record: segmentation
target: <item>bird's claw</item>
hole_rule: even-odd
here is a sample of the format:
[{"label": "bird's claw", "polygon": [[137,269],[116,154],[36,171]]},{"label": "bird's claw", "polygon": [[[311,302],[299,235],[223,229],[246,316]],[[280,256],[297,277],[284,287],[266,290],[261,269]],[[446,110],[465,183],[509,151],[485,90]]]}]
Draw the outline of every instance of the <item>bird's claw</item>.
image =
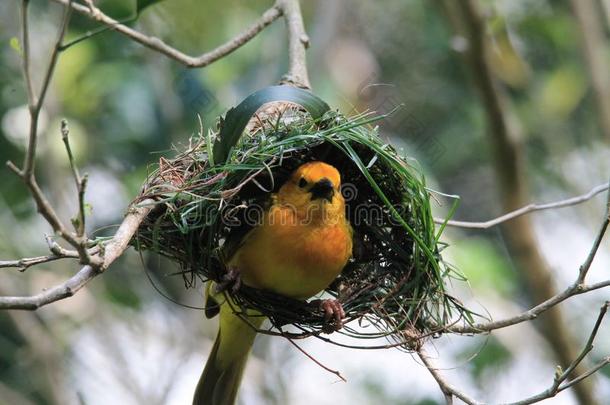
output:
[{"label": "bird's claw", "polygon": [[336,331],[340,330],[343,326],[343,320],[345,319],[346,315],[341,303],[335,299],[326,299],[322,300],[318,300],[319,309],[324,312],[324,317],[325,321],[330,328],[328,332]]},{"label": "bird's claw", "polygon": [[236,293],[240,288],[242,283],[241,276],[239,269],[233,267],[228,268],[226,273],[222,276],[220,281],[216,283],[215,292],[218,293],[225,291],[230,288],[233,293]]}]

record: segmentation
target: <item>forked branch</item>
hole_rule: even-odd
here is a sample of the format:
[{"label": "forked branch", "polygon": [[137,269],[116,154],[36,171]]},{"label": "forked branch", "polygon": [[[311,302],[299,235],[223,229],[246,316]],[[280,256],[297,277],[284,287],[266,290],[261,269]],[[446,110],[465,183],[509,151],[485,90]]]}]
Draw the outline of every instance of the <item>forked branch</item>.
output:
[{"label": "forked branch", "polygon": [[610,286],[610,279],[592,284],[586,284],[586,277],[590,269],[594,259],[599,249],[610,224],[610,190],[607,195],[606,208],[599,229],[588,255],[584,262],[579,268],[574,282],[563,291],[553,296],[521,314],[501,320],[495,321],[463,326],[452,326],[447,330],[454,333],[470,334],[485,333],[535,319],[540,315],[545,312],[571,297]]},{"label": "forked branch", "polygon": [[89,0],[83,5],[70,0],[53,0],[64,6],[64,12],[38,96],[31,76],[29,25],[28,12],[29,0],[22,0],[21,14],[23,51],[23,72],[27,90],[30,119],[29,137],[23,167],[19,169],[13,162],[7,162],[7,166],[23,180],[36,204],[38,211],[50,225],[55,234],[72,246],[74,250],[63,249],[56,242],[50,242],[50,255],[4,261],[0,261],[0,268],[12,267],[24,271],[32,266],[57,260],[78,258],[83,266],[79,272],[65,282],[37,295],[26,297],[0,297],[0,309],[35,309],[52,302],[71,296],[93,278],[104,270],[123,253],[140,224],[153,207],[149,200],[131,208],[112,240],[108,243],[89,248],[96,243],[89,240],[85,232],[85,203],[84,198],[87,181],[86,174],[81,176],[75,164],[69,140],[69,132],[66,120],[62,121],[61,132],[76,185],[79,210],[73,222],[75,232],[71,232],[61,220],[39,186],[35,174],[35,160],[38,141],[38,119],[60,54],[66,47],[63,43],[73,9],[145,46],[180,62],[189,67],[204,67],[225,56],[242,46],[282,15],[286,15],[289,43],[289,70],[284,80],[295,85],[308,88],[309,82],[305,61],[305,52],[308,42],[304,29],[298,0],[279,0],[253,24],[235,37],[216,48],[197,57],[188,56],[157,38],[148,36],[117,21],[106,15]]},{"label": "forked branch", "polygon": [[[506,405],[527,405],[539,402],[546,399],[554,397],[559,393],[577,384],[597,372],[610,363],[610,356],[606,356],[600,361],[582,374],[578,376],[573,375],[575,370],[592,350],[595,339],[608,309],[610,302],[605,302],[600,309],[598,317],[584,347],[580,353],[565,370],[561,366],[557,366],[553,381],[550,387],[540,393]],[[447,381],[433,364],[431,359],[422,348],[417,353],[422,362],[426,367],[436,381],[445,396],[447,404],[452,404],[455,397],[470,405],[481,405],[484,403],[474,399]]]},{"label": "forked branch", "polygon": [[281,81],[305,88],[310,88],[306,64],[305,50],[309,45],[309,38],[305,31],[300,6],[298,0],[279,0],[270,8],[255,22],[238,35],[221,45],[198,56],[191,56],[167,44],[159,38],[147,35],[116,20],[105,14],[90,1],[85,5],[74,3],[70,0],[52,0],[58,3],[63,4],[84,15],[127,37],[188,67],[196,68],[205,67],[229,54],[244,45],[278,18],[284,15],[288,33],[289,59],[289,68],[287,73]]}]

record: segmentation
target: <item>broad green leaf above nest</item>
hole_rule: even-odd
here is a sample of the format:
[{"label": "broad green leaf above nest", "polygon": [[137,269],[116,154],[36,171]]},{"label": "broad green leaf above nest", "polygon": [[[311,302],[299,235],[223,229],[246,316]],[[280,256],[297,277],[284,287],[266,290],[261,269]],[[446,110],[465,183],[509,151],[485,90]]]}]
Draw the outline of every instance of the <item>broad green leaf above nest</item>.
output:
[{"label": "broad green leaf above nest", "polygon": [[[372,124],[385,117],[368,114],[346,117],[329,109],[326,103],[307,91],[290,87],[274,86],[255,93],[226,114],[219,131],[208,131],[191,140],[190,146],[171,159],[163,158],[145,182],[140,198],[156,200],[158,206],[140,228],[135,245],[168,257],[180,265],[188,286],[194,286],[197,280],[220,280],[225,272],[222,250],[228,236],[247,231],[257,224],[251,220],[262,209],[270,192],[277,191],[292,171],[304,162],[318,160],[334,165],[342,175],[347,216],[354,230],[354,254],[345,269],[326,291],[342,302],[349,323],[339,333],[358,339],[388,338],[392,342],[377,347],[399,346],[409,350],[418,346],[425,337],[443,333],[447,326],[461,321],[472,325],[474,314],[446,291],[445,282],[448,277],[464,278],[444,262],[441,255],[440,229],[436,229],[431,212],[430,199],[423,175],[398,154],[395,148],[381,140]],[[252,307],[270,319],[273,329],[259,332],[294,338],[322,334],[325,330],[324,316],[317,306],[244,285],[237,291],[228,292],[243,312]],[[286,119],[286,108],[271,116],[259,117],[255,113],[262,105],[272,101],[286,101],[304,108],[291,108],[291,119]],[[251,120],[259,120],[261,124],[246,128]],[[371,344],[355,344],[349,346],[371,348]]]}]

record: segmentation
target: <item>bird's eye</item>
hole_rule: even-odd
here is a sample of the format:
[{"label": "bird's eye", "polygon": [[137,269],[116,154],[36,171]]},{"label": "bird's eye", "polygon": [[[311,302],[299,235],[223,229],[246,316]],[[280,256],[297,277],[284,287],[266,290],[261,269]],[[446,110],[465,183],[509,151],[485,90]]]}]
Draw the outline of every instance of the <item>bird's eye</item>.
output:
[{"label": "bird's eye", "polygon": [[301,178],[298,184],[300,188],[302,188],[306,187],[307,183],[307,181],[303,178]]}]

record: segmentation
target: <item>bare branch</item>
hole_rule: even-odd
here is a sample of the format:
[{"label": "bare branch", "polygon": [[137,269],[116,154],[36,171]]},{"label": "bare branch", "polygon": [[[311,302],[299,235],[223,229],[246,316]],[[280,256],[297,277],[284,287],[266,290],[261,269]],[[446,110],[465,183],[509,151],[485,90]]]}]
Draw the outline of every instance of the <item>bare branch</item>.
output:
[{"label": "bare branch", "polygon": [[574,296],[583,294],[595,290],[604,288],[610,286],[610,279],[600,282],[584,286],[573,284],[560,293],[555,295],[547,300],[516,316],[497,321],[482,323],[466,326],[460,326],[456,325],[448,328],[447,331],[454,333],[469,334],[474,334],[485,333],[535,319],[540,315],[554,307],[560,303]]},{"label": "bare branch", "polygon": [[480,405],[483,404],[469,397],[458,389],[446,381],[443,376],[439,373],[438,369],[434,367],[429,357],[422,347],[417,352],[419,358],[436,381],[439,387],[445,396],[447,404],[452,404],[454,396],[460,399],[469,405]]},{"label": "bare branch", "polygon": [[47,304],[73,296],[79,290],[88,282],[100,273],[95,268],[90,265],[85,265],[79,272],[65,282],[36,295],[24,297],[16,296],[10,296],[0,297],[0,309],[12,309],[35,310]]},{"label": "bare branch", "polygon": [[22,65],[22,69],[26,86],[29,102],[30,100],[30,105],[35,105],[35,100],[32,78],[31,77],[29,63],[30,57],[29,34],[29,27],[27,14],[28,10],[29,0],[23,0],[21,4],[21,18],[23,50]]},{"label": "bare branch", "polygon": [[104,246],[102,271],[107,269],[127,248],[133,236],[137,231],[140,224],[146,217],[156,206],[153,200],[148,199],[140,202],[136,205],[132,206],[112,239]]},{"label": "bare branch", "polygon": [[283,12],[285,18],[288,31],[289,53],[289,69],[287,74],[282,78],[282,82],[291,84],[307,89],[311,88],[308,76],[306,61],[306,50],[309,45],[309,38],[305,30],[298,0],[278,0],[277,5]]},{"label": "bare branch", "polygon": [[587,378],[595,373],[600,370],[607,365],[610,364],[610,356],[608,356],[591,368],[586,372],[561,387],[560,391],[569,388]]},{"label": "bare branch", "polygon": [[595,290],[610,286],[610,280],[607,280],[593,284],[585,285],[585,279],[596,255],[610,223],[610,191],[608,194],[608,201],[602,222],[591,249],[583,264],[580,266],[576,280],[568,287],[563,291],[553,296],[519,315],[502,320],[465,326],[460,326],[456,325],[448,328],[448,331],[468,334],[475,333],[483,333],[535,319],[541,314],[552,308],[558,304],[571,297]]},{"label": "bare branch", "polygon": [[42,84],[39,96],[37,99],[33,89],[33,85],[29,65],[30,60],[29,49],[29,41],[27,9],[30,0],[23,0],[22,5],[23,43],[24,52],[23,59],[23,70],[28,91],[28,95],[29,107],[31,119],[28,146],[23,167],[21,174],[26,181],[33,177],[34,166],[37,144],[37,134],[39,114],[47,92],[57,61],[61,45],[67,29],[70,18],[72,0],[68,0],[64,12],[58,34]]},{"label": "bare branch", "polygon": [[88,178],[87,174],[81,177],[81,176],[75,162],[69,140],[69,131],[67,122],[64,118],[61,122],[61,128],[62,140],[65,146],[75,182],[78,194],[79,211],[76,218],[72,221],[78,237],[80,238],[84,238],[85,228],[85,205],[84,196]]},{"label": "bare branch", "polygon": [[[471,229],[487,229],[513,219],[532,212],[566,207],[576,205],[588,201],[599,194],[609,189],[609,183],[604,183],[593,188],[588,192],[578,196],[550,203],[542,204],[530,204],[521,208],[490,220],[482,222],[472,222],[451,220],[447,221],[447,226]],[[434,218],[436,224],[444,224],[445,220],[441,218]]]},{"label": "bare branch", "polygon": [[564,371],[558,366],[553,383],[549,388],[539,394],[533,396],[507,405],[527,405],[539,402],[545,399],[554,397],[562,391],[573,386],[598,371],[609,362],[607,358],[599,364],[586,371],[581,375],[562,385],[565,380],[569,378],[574,371],[582,362],[588,353],[592,350],[594,341],[597,335],[597,333],[609,306],[609,302],[606,302],[601,308],[598,318],[585,346],[577,358],[570,364],[568,368]]},{"label": "bare branch", "polygon": [[[81,264],[90,264],[96,268],[102,264],[100,260],[91,257],[87,249],[87,239],[84,233],[84,228],[78,227],[75,235],[68,231],[38,185],[35,175],[34,169],[38,137],[38,118],[55,69],[62,44],[70,20],[72,0],[68,0],[64,12],[50,59],[45,72],[39,97],[34,94],[29,64],[29,52],[24,52],[23,69],[26,85],[28,89],[28,100],[30,116],[30,124],[28,144],[22,171],[11,162],[7,162],[7,166],[21,178],[29,189],[39,212],[51,226],[56,233],[63,238],[79,252]],[[22,9],[24,50],[29,48],[29,39],[27,9],[29,0],[23,0]],[[79,181],[79,200],[83,202],[86,179]],[[84,224],[84,201],[80,206],[83,213],[82,223]],[[62,133],[64,128],[62,122]]]},{"label": "bare branch", "polygon": [[[583,361],[593,348],[593,344],[609,306],[610,302],[605,302],[600,309],[599,315],[591,332],[585,346],[577,357],[570,364],[565,370],[558,366],[552,385],[547,389],[540,393],[532,396],[506,405],[527,405],[539,402],[546,399],[554,397],[559,393],[577,384],[595,373],[608,364],[610,364],[610,357],[606,357],[600,362],[579,376],[573,378],[564,384],[572,375],[576,369]],[[443,376],[439,373],[438,369],[433,366],[429,357],[422,348],[417,353],[422,362],[426,367],[436,381],[447,400],[448,404],[452,402],[452,398],[456,397],[470,405],[481,405],[482,403],[470,397],[445,380]]]},{"label": "bare branch", "polygon": [[33,296],[10,296],[0,297],[0,309],[14,309],[35,310],[43,306],[72,296],[90,281],[110,266],[127,248],[132,237],[137,231],[140,224],[143,220],[154,207],[152,200],[145,200],[138,206],[133,206],[128,213],[114,236],[95,257],[102,263],[100,266],[88,265],[83,266],[76,274],[63,283],[38,294]]},{"label": "bare branch", "polygon": [[317,365],[328,372],[337,376],[341,381],[346,382],[348,381],[342,376],[338,370],[334,370],[326,366],[319,361],[296,343],[295,343],[293,339],[288,338],[287,340],[302,353]]},{"label": "bare branch", "polygon": [[592,263],[601,243],[609,225],[610,221],[610,192],[608,192],[606,203],[606,207],[604,217],[596,238],[594,242],[593,246],[586,260],[580,268],[579,271],[579,276],[576,283],[583,283]]},{"label": "bare branch", "polygon": [[[83,246],[86,241],[82,241],[71,233],[66,228],[40,188],[35,177],[32,176],[28,178],[22,177],[32,196],[36,204],[38,212],[40,213],[51,226],[54,232],[61,237],[78,250]],[[13,171],[21,176],[19,169],[11,162],[7,162],[7,166]]]},{"label": "bare branch", "polygon": [[[157,38],[149,37],[121,24],[104,14],[89,1],[86,6],[67,0],[54,0],[66,7],[59,31],[43,81],[40,95],[36,98],[30,71],[29,37],[27,7],[30,0],[22,0],[22,11],[24,59],[23,70],[27,89],[31,120],[29,142],[22,171],[10,161],[6,165],[24,180],[36,204],[39,212],[47,221],[56,233],[74,247],[76,251],[64,251],[56,244],[50,246],[52,255],[0,262],[0,267],[16,267],[23,270],[33,265],[60,259],[78,256],[83,266],[79,272],[65,282],[37,295],[28,297],[0,297],[0,309],[35,309],[52,302],[71,296],[88,282],[104,270],[124,252],[141,222],[152,209],[154,205],[151,201],[144,202],[144,206],[132,207],[113,239],[92,255],[87,248],[89,242],[85,234],[85,218],[84,195],[86,184],[86,176],[81,177],[76,167],[69,142],[67,123],[62,121],[62,135],[78,191],[79,205],[79,212],[74,224],[76,235],[68,231],[39,187],[34,174],[34,169],[38,132],[38,119],[55,67],[69,21],[70,14],[73,9],[92,18],[148,47],[173,58],[189,66],[200,67],[205,66],[237,49],[251,39],[283,13],[277,4],[267,11],[256,23],[228,42],[211,51],[196,58],[186,55],[165,44]],[[297,5],[287,2],[286,7],[292,20],[301,13]],[[298,72],[298,66],[293,69],[297,77],[305,78],[304,84],[308,85],[307,77]],[[293,27],[298,23],[291,22],[288,27]],[[298,54],[296,59],[291,56],[291,60],[299,60]],[[291,34],[295,28],[290,28]]]},{"label": "bare branch", "polygon": [[606,302],[601,308],[597,320],[591,333],[585,346],[579,355],[565,371],[558,373],[555,379],[556,383],[556,388],[560,386],[562,382],[566,380],[576,367],[593,348],[593,343],[597,335],[600,326],[606,313],[608,308],[609,302]]},{"label": "bare branch", "polygon": [[79,258],[77,251],[71,251],[69,255],[60,256],[53,254],[48,255],[29,258],[23,258],[16,260],[10,260],[0,261],[0,268],[16,268],[23,272],[30,267],[40,264],[50,262],[67,258]]},{"label": "bare branch", "polygon": [[252,39],[265,28],[282,15],[280,8],[276,4],[269,9],[252,25],[232,39],[212,50],[195,57],[186,54],[168,45],[158,38],[146,35],[121,23],[105,14],[91,2],[87,2],[87,6],[76,3],[73,3],[69,0],[52,0],[56,2],[67,6],[71,4],[72,9],[100,23],[105,25],[118,32],[151,49],[167,56],[189,67],[204,67],[231,53]]},{"label": "bare branch", "polygon": [[[240,47],[256,36],[260,32],[278,18],[284,14],[288,31],[289,55],[289,69],[287,74],[282,78],[282,82],[305,88],[310,88],[310,84],[307,69],[305,52],[309,44],[309,38],[305,31],[300,6],[298,0],[277,0],[276,4],[264,13],[260,19],[237,36],[216,48],[197,57],[190,56],[168,45],[158,38],[144,34],[119,22],[105,14],[90,1],[85,5],[72,2],[71,7],[76,11],[120,33],[149,48],[167,56],[189,67],[204,67],[227,55]],[[71,0],[52,0],[58,3],[68,6]]]}]

